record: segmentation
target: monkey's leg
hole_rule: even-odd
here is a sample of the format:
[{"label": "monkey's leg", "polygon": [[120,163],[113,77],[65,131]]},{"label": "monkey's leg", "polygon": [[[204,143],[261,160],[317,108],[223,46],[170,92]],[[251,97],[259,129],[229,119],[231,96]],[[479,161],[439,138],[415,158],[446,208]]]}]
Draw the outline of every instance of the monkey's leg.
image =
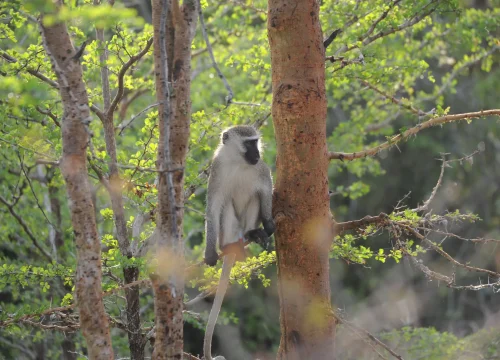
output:
[{"label": "monkey's leg", "polygon": [[[207,326],[204,341],[204,354],[205,360],[213,360],[211,356],[211,348],[212,340],[216,322],[220,311],[223,300],[229,284],[230,273],[233,266],[235,262],[235,254],[228,254],[224,256],[221,275],[212,307],[207,324]],[[221,360],[225,358],[217,356],[219,357],[215,358]]]}]

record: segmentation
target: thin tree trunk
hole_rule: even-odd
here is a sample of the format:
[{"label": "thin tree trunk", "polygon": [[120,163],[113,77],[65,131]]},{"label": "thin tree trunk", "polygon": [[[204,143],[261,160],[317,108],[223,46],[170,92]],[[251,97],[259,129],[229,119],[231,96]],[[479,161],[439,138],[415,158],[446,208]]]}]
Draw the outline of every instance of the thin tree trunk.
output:
[{"label": "thin tree trunk", "polygon": [[[117,158],[117,151],[114,121],[114,109],[111,109],[111,95],[109,83],[109,70],[107,67],[108,51],[104,36],[104,29],[96,28],[96,37],[100,43],[101,50],[99,57],[101,68],[101,79],[104,104],[103,109],[104,116],[102,120],[103,122],[106,150],[109,157],[108,168],[109,166],[109,184],[108,191],[110,195],[118,243],[122,255],[131,258],[132,254],[130,246],[129,235],[127,231],[123,201],[123,183],[119,173]],[[126,306],[127,324],[126,328],[128,337],[131,360],[144,360],[144,340],[141,330],[140,307],[139,299],[140,295],[138,285],[130,288],[125,288]],[[123,269],[125,284],[128,284],[137,280],[139,275],[139,269],[136,267],[127,267]]]},{"label": "thin tree trunk", "polygon": [[268,13],[268,30],[271,53],[273,96],[272,111],[277,147],[277,170],[273,208],[278,220],[276,236],[276,244],[278,264],[278,281],[281,313],[280,318],[282,336],[277,359],[334,359],[335,320],[331,315],[329,276],[329,250],[331,243],[331,218],[329,203],[327,170],[328,160],[326,141],[326,108],[324,50],[321,27],[319,21],[319,3],[315,0],[269,0]]},{"label": "thin tree trunk", "polygon": [[60,168],[67,185],[67,190],[77,251],[77,269],[75,282],[76,296],[79,311],[81,328],[87,343],[90,360],[113,359],[113,353],[108,321],[103,305],[101,285],[101,265],[100,242],[97,231],[94,209],[92,202],[90,186],[87,173],[86,151],[89,140],[89,133],[88,124],[92,118],[90,114],[86,89],[82,77],[82,69],[78,58],[74,58],[76,52],[64,23],[57,23],[51,26],[41,26],[43,42],[58,80],[60,94],[64,109],[62,124],[62,132],[63,154]]},{"label": "thin tree trunk", "polygon": [[181,359],[183,355],[183,309],[184,277],[182,272],[184,257],[184,245],[182,239],[182,229],[184,194],[184,169],[188,147],[190,130],[191,103],[190,98],[191,46],[197,19],[196,2],[192,0],[185,0],[181,8],[177,0],[153,0],[154,54],[157,99],[159,103],[159,128],[160,134],[157,166],[160,171],[158,191],[157,240],[156,249],[157,267],[152,279],[155,298],[156,332],[153,359]]}]

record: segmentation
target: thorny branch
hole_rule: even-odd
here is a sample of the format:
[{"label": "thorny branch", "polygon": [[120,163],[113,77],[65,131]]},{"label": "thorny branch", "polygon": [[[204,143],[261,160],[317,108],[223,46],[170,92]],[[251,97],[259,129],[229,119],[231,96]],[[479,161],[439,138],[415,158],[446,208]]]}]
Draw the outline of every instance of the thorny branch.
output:
[{"label": "thorny branch", "polygon": [[467,113],[446,115],[430,119],[423,123],[417,125],[401,133],[394,136],[387,141],[375,147],[369,149],[351,153],[335,152],[329,152],[328,156],[330,160],[337,159],[342,161],[345,160],[352,160],[376,155],[381,151],[390,148],[399,142],[412,136],[424,129],[452,122],[469,119],[477,118],[494,115],[500,115],[500,109],[491,109],[482,111]]},{"label": "thorny branch", "polygon": [[[391,214],[381,213],[376,216],[367,216],[361,219],[338,223],[333,224],[334,233],[338,235],[346,231],[353,230],[363,232],[363,228],[372,225],[381,230],[386,229],[395,238],[398,249],[409,258],[413,264],[429,278],[436,280],[445,282],[448,287],[456,289],[479,290],[487,288],[495,289],[500,287],[500,273],[486,269],[481,268],[457,261],[440,246],[429,239],[428,235],[432,233],[442,234],[468,241],[473,241],[479,243],[486,243],[499,240],[487,239],[466,239],[450,232],[437,229],[435,227],[449,219],[454,220],[453,216],[449,215],[431,215],[431,211],[427,212],[430,204],[435,197],[442,183],[445,168],[450,166],[450,162],[461,161],[468,159],[480,151],[475,152],[460,159],[450,160],[445,160],[445,154],[443,154],[441,170],[439,177],[428,199],[421,205],[414,209],[409,210],[413,213],[419,213],[421,217],[417,220],[404,219],[405,210],[396,211]],[[401,239],[405,236],[415,237],[428,248],[434,251],[453,265],[454,268],[461,268],[467,271],[482,273],[497,280],[486,284],[475,285],[457,286],[455,282],[455,275],[449,276],[433,271],[420,260],[410,253],[405,241]],[[467,214],[462,217],[467,220]]]}]

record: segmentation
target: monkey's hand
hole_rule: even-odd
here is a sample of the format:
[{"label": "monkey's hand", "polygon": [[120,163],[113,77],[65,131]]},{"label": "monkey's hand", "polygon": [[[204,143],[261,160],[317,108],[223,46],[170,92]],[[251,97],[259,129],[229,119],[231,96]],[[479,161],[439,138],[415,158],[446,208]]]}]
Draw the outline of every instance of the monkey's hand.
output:
[{"label": "monkey's hand", "polygon": [[276,228],[276,227],[275,223],[273,219],[263,220],[263,225],[264,229],[268,236],[269,238],[275,232]]},{"label": "monkey's hand", "polygon": [[210,266],[215,266],[218,260],[218,255],[216,251],[215,250],[211,251],[207,249],[205,252],[204,263]]},{"label": "monkey's hand", "polygon": [[252,241],[258,244],[265,250],[267,250],[270,242],[268,235],[265,230],[261,229],[262,228],[258,228],[256,229],[250,230],[246,232],[244,236],[247,241]]}]

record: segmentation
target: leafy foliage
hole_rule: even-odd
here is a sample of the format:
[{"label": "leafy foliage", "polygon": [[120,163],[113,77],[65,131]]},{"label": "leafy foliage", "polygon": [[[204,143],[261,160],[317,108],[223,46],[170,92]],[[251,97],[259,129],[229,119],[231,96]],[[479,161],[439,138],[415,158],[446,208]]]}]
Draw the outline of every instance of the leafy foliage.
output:
[{"label": "leafy foliage", "polygon": [[[456,92],[460,80],[474,72],[498,74],[500,11],[498,4],[487,10],[463,7],[459,1],[326,1],[321,2],[321,22],[326,36],[336,29],[343,30],[325,52],[335,58],[327,64],[327,94],[329,99],[328,142],[330,150],[352,152],[376,145],[430,117],[457,111],[448,105],[448,96]],[[53,9],[52,1],[37,0],[32,2],[14,1],[0,3],[0,139],[0,195],[5,201],[0,204],[0,262],[0,292],[9,295],[0,299],[1,321],[11,317],[40,312],[54,305],[71,305],[75,263],[75,250],[63,180],[57,165],[62,150],[60,125],[64,116],[53,73],[38,32],[37,17],[40,11]],[[137,251],[132,258],[122,254],[117,244],[109,196],[100,178],[108,173],[109,155],[106,150],[103,127],[95,111],[104,107],[100,71],[102,66],[109,68],[111,95],[117,94],[120,70],[131,57],[145,48],[152,35],[147,13],[138,14],[127,3],[96,6],[90,1],[68,3],[58,14],[44,17],[46,23],[63,20],[68,23],[75,46],[88,42],[81,60],[90,103],[94,106],[94,115],[90,128],[93,134],[88,156],[97,217],[103,252],[104,291],[122,286],[123,267],[137,267],[143,279],[147,276],[145,260],[138,254],[153,234],[157,192],[155,166],[158,138],[151,49],[123,77],[124,96],[115,115],[118,161],[124,184],[125,209],[128,229]],[[184,233],[189,263],[197,263],[202,259],[204,192],[210,158],[222,128],[232,124],[247,123],[260,125],[265,144],[264,160],[273,165],[276,151],[270,114],[271,100],[270,59],[266,28],[266,1],[256,0],[203,3],[204,16],[216,59],[235,94],[232,104],[226,104],[227,92],[213,67],[201,34],[197,34],[192,49],[192,95],[193,107],[189,156],[186,166],[186,213]],[[384,163],[387,153],[377,157],[348,162],[333,162],[328,174],[334,190],[332,203],[336,219],[347,217],[352,204],[376,193],[372,180],[386,174]],[[402,249],[370,242],[383,231],[378,225],[369,225],[354,234],[341,234],[334,239],[330,256],[351,263],[368,265],[389,260],[400,261],[404,251],[414,257],[427,251],[416,239],[408,238]],[[265,252],[253,247],[253,255],[233,269],[232,280],[245,288],[257,286],[252,278],[267,288],[272,278],[269,268],[276,260],[276,251]],[[428,358],[437,358],[451,344],[457,346],[462,343],[450,334],[437,335],[430,330],[405,330],[396,336],[419,351],[429,351]],[[212,291],[220,273],[219,269],[202,267],[188,285],[196,291]],[[389,214],[391,221],[414,226],[425,220],[440,222],[443,216],[406,210]],[[33,342],[46,336],[62,341],[59,335],[45,335],[23,326],[12,325],[8,330],[10,338],[31,336]],[[424,147],[434,154],[448,150],[445,144],[422,136],[407,145]],[[104,65],[98,59],[104,48],[95,38],[95,27],[105,29],[108,60]],[[277,343],[277,330],[261,323],[252,325],[253,334],[269,334],[270,342]],[[458,212],[446,213],[446,221],[480,220],[475,216]],[[151,298],[144,295],[145,318],[152,318]],[[185,319],[198,328],[204,323],[197,316],[187,313]],[[113,317],[121,316],[120,312],[111,301],[106,308]],[[485,87],[496,88],[495,75],[484,79]],[[499,131],[491,129],[491,136],[498,141]],[[364,80],[381,91],[364,86]],[[141,226],[137,225],[141,216],[147,218]],[[230,313],[221,320],[236,319]]]}]

